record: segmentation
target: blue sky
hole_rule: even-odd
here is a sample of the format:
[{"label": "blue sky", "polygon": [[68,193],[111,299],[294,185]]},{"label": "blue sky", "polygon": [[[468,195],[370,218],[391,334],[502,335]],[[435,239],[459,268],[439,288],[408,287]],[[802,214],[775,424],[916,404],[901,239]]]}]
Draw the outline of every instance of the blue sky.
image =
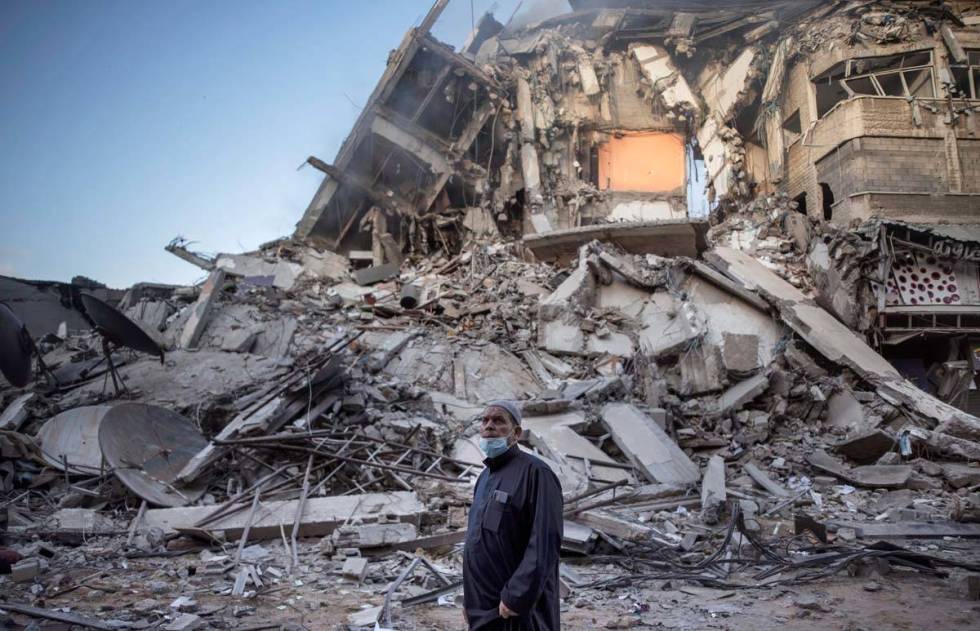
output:
[{"label": "blue sky", "polygon": [[[177,234],[197,242],[193,247],[206,252],[239,252],[292,232],[322,177],[312,168],[297,169],[309,154],[331,161],[405,31],[423,18],[432,0],[303,1],[299,0],[118,1],[6,0],[0,4],[0,243],[0,274],[25,278],[66,281],[78,273],[119,288],[139,281],[189,283],[201,278],[201,271],[162,250]],[[470,1],[453,0],[434,30],[435,36],[458,48],[470,30]],[[476,18],[495,5],[495,16],[505,22],[518,0],[472,0]]]}]

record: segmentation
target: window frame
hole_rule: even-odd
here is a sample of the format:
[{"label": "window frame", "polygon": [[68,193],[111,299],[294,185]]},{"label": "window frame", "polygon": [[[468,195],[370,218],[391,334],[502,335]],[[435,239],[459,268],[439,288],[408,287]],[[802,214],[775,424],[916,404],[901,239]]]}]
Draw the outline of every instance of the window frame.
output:
[{"label": "window frame", "polygon": [[977,83],[980,78],[980,49],[966,49],[967,60],[966,64],[950,63],[949,66],[952,83],[959,88],[959,85],[955,77],[954,71],[958,69],[966,71],[966,76],[970,93],[965,95],[961,95],[961,98],[965,98],[971,100],[976,100],[980,99],[980,84]]},{"label": "window frame", "polygon": [[[841,61],[810,80],[815,89],[834,84],[848,96],[836,101],[819,116],[822,117],[841,101],[849,100],[858,96],[868,96],[882,98],[919,98],[932,99],[937,98],[937,73],[934,50],[930,48],[902,52],[891,55],[852,58]],[[886,93],[880,79],[897,74],[904,94],[896,95]],[[897,57],[899,66],[876,70],[858,71],[859,65],[869,63],[873,66],[875,60],[883,60]],[[923,63],[905,66],[909,59],[924,55]],[[914,85],[919,93],[926,87],[932,95],[918,96],[911,91]],[[911,73],[920,73],[926,71],[925,78],[920,81],[917,74],[914,79],[905,75]],[[865,89],[873,92],[855,90],[859,81],[865,84]],[[980,66],[967,66],[971,69],[976,68],[980,70]]]}]

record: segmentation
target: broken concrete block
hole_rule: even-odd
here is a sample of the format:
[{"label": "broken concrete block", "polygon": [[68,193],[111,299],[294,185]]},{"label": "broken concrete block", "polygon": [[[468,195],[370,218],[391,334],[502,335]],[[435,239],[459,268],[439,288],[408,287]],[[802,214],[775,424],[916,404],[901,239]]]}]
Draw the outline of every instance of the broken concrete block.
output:
[{"label": "broken concrete block", "polygon": [[576,519],[582,524],[609,535],[633,542],[649,541],[657,532],[653,528],[633,520],[623,515],[608,510],[598,509],[593,509],[579,513]]},{"label": "broken concrete block", "polygon": [[350,626],[355,628],[368,627],[375,628],[379,616],[380,616],[383,607],[379,604],[378,606],[368,607],[348,615],[347,621]]},{"label": "broken concrete block", "polygon": [[204,623],[200,616],[190,613],[183,613],[178,616],[168,625],[163,628],[167,631],[191,631],[195,629],[201,628]]},{"label": "broken concrete block", "polygon": [[333,533],[333,542],[336,547],[361,548],[381,547],[397,543],[402,543],[414,540],[419,535],[415,524],[408,522],[395,522],[393,523],[363,524],[356,526],[344,526]]},{"label": "broken concrete block", "polygon": [[683,302],[678,305],[668,292],[656,292],[651,297],[649,303],[645,306],[641,315],[643,326],[639,334],[640,351],[652,358],[675,354],[686,348],[704,333],[705,328],[703,319],[691,302]]},{"label": "broken concrete block", "polygon": [[221,350],[229,352],[246,353],[250,352],[260,332],[258,328],[249,327],[234,329],[223,336],[221,346]]},{"label": "broken concrete block", "polygon": [[719,413],[723,415],[740,410],[746,405],[751,402],[768,388],[769,384],[768,378],[764,373],[760,373],[733,386],[724,392],[718,399],[717,404]]},{"label": "broken concrete block", "polygon": [[332,283],[342,282],[350,278],[350,265],[348,259],[329,250],[321,251],[306,247],[301,253],[300,260],[303,270],[303,275]]},{"label": "broken concrete block", "polygon": [[556,319],[577,309],[591,305],[595,297],[596,287],[596,280],[583,260],[548,297],[541,301],[538,311],[539,318],[546,321]]},{"label": "broken concrete block", "polygon": [[689,85],[683,76],[674,65],[670,55],[663,47],[652,45],[632,45],[631,50],[641,68],[642,73],[653,86],[668,108],[681,106],[699,114],[701,108]]},{"label": "broken concrete block", "polygon": [[826,416],[828,424],[834,427],[844,429],[850,433],[863,431],[866,427],[866,421],[862,406],[850,391],[843,390],[830,396],[827,402]]},{"label": "broken concrete block", "polygon": [[719,521],[721,511],[727,498],[725,475],[725,463],[723,458],[717,454],[710,458],[703,477],[701,491],[701,501],[702,517],[707,524],[712,525]]},{"label": "broken concrete block", "polygon": [[609,429],[615,443],[647,477],[650,481],[681,486],[696,483],[700,478],[700,472],[698,468],[669,436],[652,420],[632,405],[619,403],[605,405],[601,414],[603,422]]},{"label": "broken concrete block", "polygon": [[621,333],[610,333],[604,338],[594,334],[587,337],[586,352],[589,354],[607,354],[627,358],[632,357],[634,353],[634,348],[633,343],[628,335]]},{"label": "broken concrete block", "polygon": [[748,462],[743,465],[743,469],[757,485],[773,495],[779,497],[789,497],[790,493],[784,487],[773,480],[754,463]]},{"label": "broken concrete block", "polygon": [[28,404],[36,398],[36,394],[32,392],[28,392],[16,397],[6,408],[0,416],[0,431],[17,431],[29,416]]},{"label": "broken concrete block", "polygon": [[682,353],[678,363],[681,373],[680,393],[684,395],[697,395],[720,390],[724,384],[724,373],[721,354],[716,346],[703,343],[692,347]]},{"label": "broken concrete block", "polygon": [[11,566],[11,579],[15,582],[24,582],[32,580],[47,570],[48,564],[44,559],[34,557],[21,560]]},{"label": "broken concrete block", "polygon": [[585,347],[585,340],[584,333],[576,323],[566,323],[559,319],[546,322],[539,323],[539,338],[538,343],[539,347],[551,353],[558,354],[581,354]]},{"label": "broken concrete block", "polygon": [[822,450],[818,450],[806,456],[807,461],[815,468],[830,474],[852,485],[865,488],[877,488],[896,489],[905,487],[913,473],[912,467],[905,465],[873,465],[857,467],[849,469]]},{"label": "broken concrete block", "polygon": [[286,290],[292,289],[297,279],[304,271],[301,265],[288,261],[269,262],[255,256],[243,255],[222,254],[217,257],[214,268],[223,270],[229,274],[244,278],[248,283],[259,286],[272,286]]},{"label": "broken concrete block", "polygon": [[184,325],[179,342],[179,347],[185,349],[196,348],[201,335],[207,326],[211,310],[220,297],[220,294],[224,284],[225,272],[220,269],[214,269],[209,275],[202,287],[196,303],[192,306],[190,315]]},{"label": "broken concrete block", "polygon": [[738,375],[747,375],[756,371],[762,367],[759,354],[760,339],[756,335],[725,332],[722,335],[722,346],[721,351],[724,368],[729,372]]},{"label": "broken concrete block", "polygon": [[354,279],[357,284],[362,286],[371,285],[394,277],[399,274],[400,264],[396,263],[386,263],[386,264],[355,270],[353,274]]},{"label": "broken concrete block", "polygon": [[585,417],[579,411],[543,416],[525,417],[522,426],[528,433],[528,442],[551,460],[558,462],[567,462],[571,469],[584,475],[586,459],[590,464],[593,477],[613,482],[628,481],[632,478],[628,470],[613,466],[603,466],[604,463],[616,464],[612,458],[588,440],[577,433],[573,428],[587,423]]},{"label": "broken concrete block", "polygon": [[980,484],[980,467],[973,467],[965,464],[947,463],[942,465],[942,470],[943,476],[949,484],[955,488],[961,488]]},{"label": "broken concrete block", "polygon": [[368,559],[364,557],[348,557],[345,561],[341,571],[342,575],[346,578],[352,579],[359,583],[363,581],[367,573]]},{"label": "broken concrete block", "polygon": [[895,450],[897,441],[889,434],[882,430],[876,430],[856,435],[834,446],[834,451],[859,464],[869,464],[877,462],[882,456]]},{"label": "broken concrete block", "polygon": [[791,367],[802,372],[811,379],[820,379],[828,376],[828,372],[821,367],[804,351],[794,342],[790,341],[785,347],[784,354]]}]

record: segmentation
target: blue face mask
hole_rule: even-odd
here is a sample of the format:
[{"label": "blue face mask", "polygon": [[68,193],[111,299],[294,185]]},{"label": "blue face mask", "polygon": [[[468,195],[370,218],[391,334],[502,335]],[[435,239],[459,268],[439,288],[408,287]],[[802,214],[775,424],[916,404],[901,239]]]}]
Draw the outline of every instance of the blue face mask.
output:
[{"label": "blue face mask", "polygon": [[504,453],[509,447],[506,437],[484,438],[481,437],[479,443],[480,448],[488,458],[494,458]]}]

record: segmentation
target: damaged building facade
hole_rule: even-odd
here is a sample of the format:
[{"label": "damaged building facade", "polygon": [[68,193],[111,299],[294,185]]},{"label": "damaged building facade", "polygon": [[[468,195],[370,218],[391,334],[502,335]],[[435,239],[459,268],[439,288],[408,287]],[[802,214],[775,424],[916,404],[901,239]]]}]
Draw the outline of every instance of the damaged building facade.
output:
[{"label": "damaged building facade", "polygon": [[[310,162],[328,173],[295,234],[376,265],[401,260],[402,252],[453,251],[464,236],[517,235],[539,260],[571,261],[580,245],[593,238],[660,255],[696,255],[705,249],[706,218],[698,201],[707,201],[716,216],[735,211],[743,202],[768,193],[787,196],[802,217],[787,218],[797,236],[797,248],[808,251],[818,301],[902,367],[902,372],[930,391],[948,390],[933,373],[952,374],[947,361],[973,372],[972,341],[980,321],[980,288],[970,252],[977,247],[980,152],[976,113],[980,76],[980,37],[972,3],[895,2],[883,7],[820,2],[572,2],[572,12],[513,30],[486,14],[458,54],[434,42],[428,30],[446,4],[437,2],[423,24],[409,32],[332,167],[312,158]],[[954,399],[964,407],[970,398],[960,388]],[[859,243],[845,232],[861,227]],[[454,130],[437,128],[451,119]]]},{"label": "damaged building facade", "polygon": [[123,293],[80,279],[74,286],[3,279],[0,342],[8,341],[9,321],[27,328],[42,366],[29,386],[0,388],[0,593],[0,623],[44,619],[97,628],[459,628],[462,547],[474,480],[482,468],[477,419],[488,400],[515,399],[524,414],[521,448],[542,458],[561,481],[565,505],[560,575],[563,621],[569,628],[706,627],[765,628],[782,624],[880,626],[884,611],[914,626],[961,624],[980,595],[980,413],[980,220],[976,108],[980,106],[980,2],[683,0],[570,0],[570,9],[529,23],[483,15],[459,50],[430,34],[449,0],[439,0],[390,54],[386,69],[334,160],[306,159],[325,176],[293,234],[246,253],[198,254],[178,237],[165,247],[207,277],[194,287],[137,284]]}]

